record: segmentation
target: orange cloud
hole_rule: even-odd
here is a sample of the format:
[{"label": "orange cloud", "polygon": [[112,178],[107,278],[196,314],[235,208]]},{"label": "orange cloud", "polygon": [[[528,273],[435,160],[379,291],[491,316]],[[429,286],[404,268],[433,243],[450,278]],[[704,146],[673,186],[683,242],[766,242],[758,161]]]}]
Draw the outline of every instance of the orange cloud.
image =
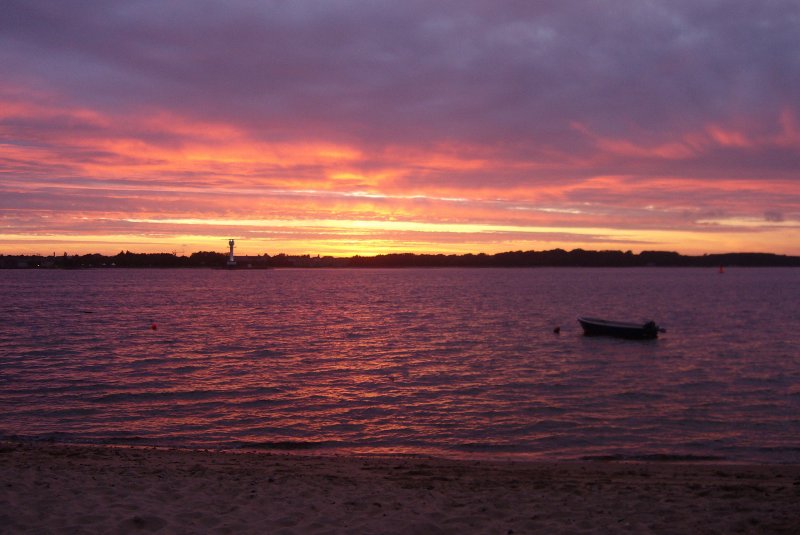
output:
[{"label": "orange cloud", "polygon": [[[756,249],[767,243],[777,252],[795,252],[800,211],[800,191],[795,180],[770,180],[721,178],[712,182],[679,175],[646,176],[633,165],[630,173],[591,173],[599,165],[621,158],[679,161],[695,158],[714,147],[745,149],[761,144],[796,146],[799,135],[793,113],[787,110],[781,115],[779,135],[755,141],[739,130],[713,124],[660,144],[604,137],[577,123],[572,127],[593,141],[595,152],[576,156],[551,148],[499,147],[448,141],[429,146],[389,145],[378,150],[333,140],[265,140],[235,124],[197,120],[158,110],[132,115],[111,115],[41,99],[6,98],[0,105],[0,153],[3,201],[0,205],[0,250],[8,252],[70,248],[76,252],[115,252],[123,247],[143,251],[221,249],[230,234],[253,254],[284,251],[350,255],[395,251],[446,252],[497,252],[509,249],[567,247],[640,249],[663,248],[692,252]],[[715,211],[704,210],[703,204],[714,204]]]}]

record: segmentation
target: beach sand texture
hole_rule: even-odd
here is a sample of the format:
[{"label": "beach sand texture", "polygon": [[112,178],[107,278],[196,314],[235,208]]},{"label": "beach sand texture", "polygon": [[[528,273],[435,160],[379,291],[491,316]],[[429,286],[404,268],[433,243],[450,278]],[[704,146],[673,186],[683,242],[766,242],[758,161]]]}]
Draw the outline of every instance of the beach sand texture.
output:
[{"label": "beach sand texture", "polygon": [[800,466],[672,463],[586,462],[545,463],[458,461],[409,456],[314,456],[261,453],[231,453],[10,442],[0,444],[0,533],[105,533],[442,534],[486,533],[503,534],[546,533],[800,533]]}]

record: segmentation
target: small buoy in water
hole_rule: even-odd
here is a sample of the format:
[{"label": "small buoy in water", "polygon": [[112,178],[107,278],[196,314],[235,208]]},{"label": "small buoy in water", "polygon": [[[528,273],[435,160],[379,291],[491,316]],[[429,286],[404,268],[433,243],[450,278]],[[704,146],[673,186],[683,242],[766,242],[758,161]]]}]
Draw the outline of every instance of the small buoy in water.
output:
[{"label": "small buoy in water", "polygon": [[558,326],[554,328],[553,331],[556,334],[560,334],[560,326]]},{"label": "small buoy in water", "polygon": [[154,322],[153,322],[150,327],[153,331],[157,330],[157,324]]},{"label": "small buoy in water", "polygon": [[724,273],[724,266],[720,265],[719,268],[719,272],[720,274]]}]

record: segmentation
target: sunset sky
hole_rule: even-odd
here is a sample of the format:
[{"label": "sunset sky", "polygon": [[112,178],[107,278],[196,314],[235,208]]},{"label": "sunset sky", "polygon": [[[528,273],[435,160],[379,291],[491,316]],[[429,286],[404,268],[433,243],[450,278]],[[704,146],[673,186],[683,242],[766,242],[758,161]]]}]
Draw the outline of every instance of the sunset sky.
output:
[{"label": "sunset sky", "polygon": [[800,4],[797,0],[415,1],[219,1],[3,0],[0,15],[0,254],[79,253],[226,251],[228,238],[236,238],[239,254],[301,253],[343,255],[396,252],[455,253],[554,249],[672,250],[687,254],[746,251],[800,254]]}]

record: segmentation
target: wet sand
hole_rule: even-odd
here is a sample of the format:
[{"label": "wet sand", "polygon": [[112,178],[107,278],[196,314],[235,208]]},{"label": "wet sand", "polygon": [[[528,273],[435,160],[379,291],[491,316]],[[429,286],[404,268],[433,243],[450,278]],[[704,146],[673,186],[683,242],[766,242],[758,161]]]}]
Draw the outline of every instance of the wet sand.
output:
[{"label": "wet sand", "polygon": [[709,463],[591,461],[550,463],[459,461],[403,456],[315,456],[262,453],[235,453],[0,442],[0,533],[226,533],[319,534],[352,533],[374,534],[555,533],[800,533],[800,466]]}]

